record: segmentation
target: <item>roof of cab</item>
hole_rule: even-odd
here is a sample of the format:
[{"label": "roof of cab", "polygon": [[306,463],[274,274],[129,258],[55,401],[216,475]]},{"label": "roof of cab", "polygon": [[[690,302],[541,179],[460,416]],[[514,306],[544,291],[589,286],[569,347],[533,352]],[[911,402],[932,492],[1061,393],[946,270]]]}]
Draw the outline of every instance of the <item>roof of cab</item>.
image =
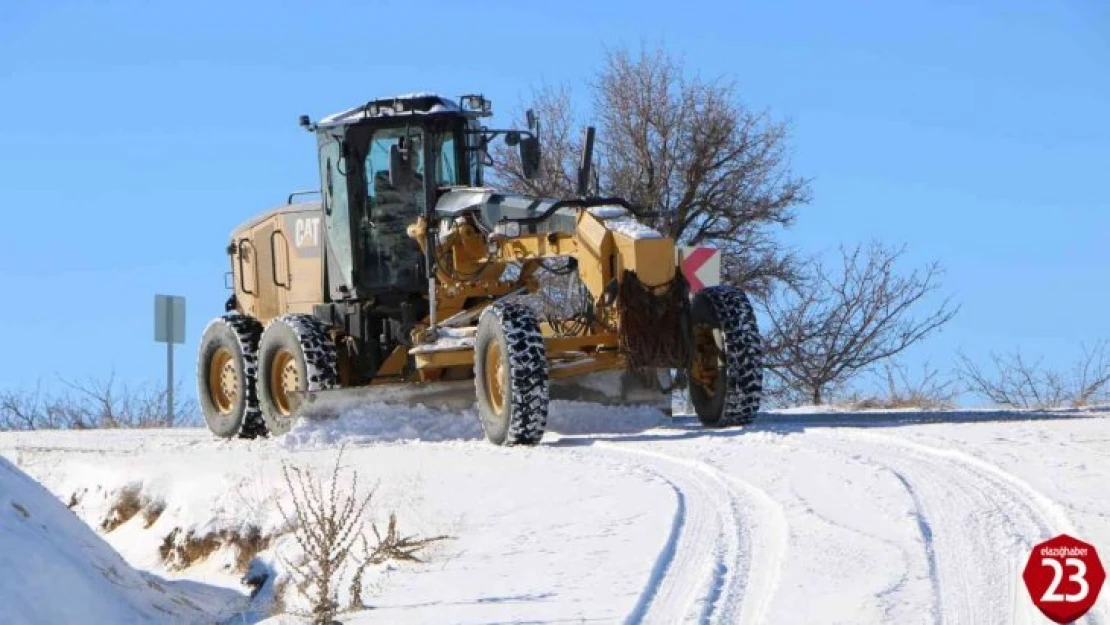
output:
[{"label": "roof of cab", "polygon": [[[353,123],[367,119],[396,116],[415,115],[427,115],[445,113],[465,113],[458,103],[446,97],[433,93],[421,92],[374,99],[364,104],[329,115],[316,122],[317,127],[329,127]],[[394,106],[400,104],[399,109],[390,108],[381,111],[375,116],[370,116],[369,109],[371,104]]]}]

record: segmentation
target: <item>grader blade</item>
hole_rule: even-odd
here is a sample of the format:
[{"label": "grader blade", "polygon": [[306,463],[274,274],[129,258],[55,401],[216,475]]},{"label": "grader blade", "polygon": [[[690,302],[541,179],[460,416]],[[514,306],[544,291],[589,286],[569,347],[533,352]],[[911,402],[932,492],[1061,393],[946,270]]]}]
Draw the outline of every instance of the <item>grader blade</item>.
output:
[{"label": "grader blade", "polygon": [[[306,416],[313,414],[335,416],[346,408],[368,404],[381,404],[387,406],[421,407],[442,412],[458,412],[474,408],[476,401],[475,388],[472,379],[448,382],[397,384],[333,389],[307,395]],[[628,371],[605,371],[568,378],[550,379],[550,396],[552,400],[587,402],[607,406],[627,406],[652,407],[668,413],[671,406],[670,394],[664,391],[672,384],[670,371],[660,370],[649,380]]]}]

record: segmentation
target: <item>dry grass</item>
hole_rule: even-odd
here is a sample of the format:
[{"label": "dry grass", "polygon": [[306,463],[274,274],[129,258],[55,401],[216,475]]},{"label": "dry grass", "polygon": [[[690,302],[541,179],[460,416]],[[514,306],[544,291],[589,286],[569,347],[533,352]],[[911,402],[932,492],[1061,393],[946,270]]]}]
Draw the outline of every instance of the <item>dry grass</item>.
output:
[{"label": "dry grass", "polygon": [[839,403],[852,410],[888,410],[905,409],[944,410],[953,408],[958,391],[955,381],[946,377],[927,363],[923,365],[920,376],[914,378],[903,364],[887,362],[879,375],[879,392],[867,395],[858,393],[845,397]]},{"label": "dry grass", "polygon": [[144,523],[144,528],[148,529],[160,518],[166,507],[165,502],[158,500],[152,500],[144,508],[142,512]]},{"label": "dry grass", "polygon": [[[164,511],[166,506],[164,501],[144,495],[140,485],[134,484],[125,487],[119,491],[111,505],[107,514],[100,524],[101,529],[107,532],[113,531],[137,516],[141,516],[145,528],[150,528],[160,517]],[[84,491],[79,494],[75,492],[71,494],[67,507],[71,509],[80,504]]]},{"label": "dry grass", "polygon": [[101,527],[105,532],[110,532],[127,522],[141,512],[144,506],[141,496],[141,487],[137,485],[130,485],[120,490],[112,504],[107,515],[101,522]]},{"label": "dry grass", "polygon": [[259,553],[269,547],[274,537],[270,535],[264,535],[258,527],[249,526],[241,530],[225,529],[200,535],[192,531],[186,533],[179,527],[173,529],[164,539],[159,549],[159,554],[164,565],[170,570],[179,571],[206,559],[217,551],[230,548],[236,551],[234,571],[242,575],[248,571],[251,560]]},{"label": "dry grass", "polygon": [[402,536],[397,528],[396,514],[391,512],[385,536],[381,535],[376,525],[372,523],[372,529],[376,538],[376,544],[371,548],[365,537],[360,537],[363,557],[357,567],[349,588],[350,598],[349,609],[356,610],[364,608],[362,595],[363,577],[368,566],[375,564],[381,564],[391,560],[397,561],[424,562],[415,555],[433,543],[452,538],[445,535],[427,538],[420,538],[413,536]]}]

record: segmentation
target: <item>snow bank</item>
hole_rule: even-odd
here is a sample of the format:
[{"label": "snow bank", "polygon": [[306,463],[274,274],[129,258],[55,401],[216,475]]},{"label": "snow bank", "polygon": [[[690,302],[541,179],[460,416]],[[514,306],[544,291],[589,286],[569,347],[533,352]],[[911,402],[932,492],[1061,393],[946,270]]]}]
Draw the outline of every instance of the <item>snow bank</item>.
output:
[{"label": "snow bank", "polygon": [[[190,598],[175,589],[175,584],[135,570],[118,553],[47,490],[5,458],[0,457],[0,598],[5,623],[79,623],[214,622],[220,608],[226,608],[239,594],[209,590],[207,599]],[[212,592],[224,595],[222,601],[213,601]],[[215,608],[207,612],[202,605]]]},{"label": "snow bank", "polygon": [[[332,447],[340,443],[362,444],[374,442],[476,440],[485,438],[475,409],[454,412],[440,411],[419,406],[415,407],[383,403],[362,403],[351,401],[332,407],[335,417],[300,420],[294,428],[279,440],[286,449],[298,449]],[[587,434],[632,433],[666,425],[669,421],[660,411],[650,407],[608,406],[587,402],[551,401],[547,431],[559,434]]]},{"label": "snow bank", "polygon": [[362,403],[352,401],[332,408],[338,416],[331,418],[300,419],[294,428],[280,439],[280,444],[288,449],[331,447],[341,442],[360,444],[364,443],[406,440],[436,441],[480,439],[483,434],[475,411],[451,412],[441,412],[419,406],[413,407],[376,402]]}]

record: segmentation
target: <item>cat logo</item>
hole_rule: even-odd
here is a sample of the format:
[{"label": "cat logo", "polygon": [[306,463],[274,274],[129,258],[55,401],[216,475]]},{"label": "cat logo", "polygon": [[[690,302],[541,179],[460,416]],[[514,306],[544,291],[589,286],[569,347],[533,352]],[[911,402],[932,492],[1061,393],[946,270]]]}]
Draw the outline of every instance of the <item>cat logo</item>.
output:
[{"label": "cat logo", "polygon": [[291,245],[291,250],[297,258],[314,258],[320,256],[323,245],[321,226],[322,217],[306,216],[305,212],[284,215],[283,225],[281,229],[283,237],[288,236],[287,240]]},{"label": "cat logo", "polygon": [[319,232],[320,218],[301,218],[295,220],[294,233],[295,246],[299,248],[319,246]]}]

